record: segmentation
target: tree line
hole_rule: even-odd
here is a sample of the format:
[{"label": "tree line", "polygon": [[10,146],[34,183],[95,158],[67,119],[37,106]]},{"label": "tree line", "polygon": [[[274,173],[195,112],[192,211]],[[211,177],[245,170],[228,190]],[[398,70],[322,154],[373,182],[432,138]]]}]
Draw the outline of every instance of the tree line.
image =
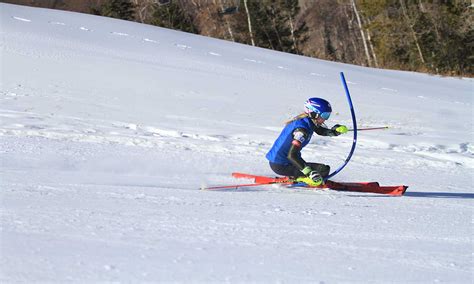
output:
[{"label": "tree line", "polygon": [[403,0],[103,0],[90,7],[90,13],[149,24],[285,52],[371,67],[405,70],[455,76],[473,76],[474,57],[473,48],[474,44],[473,17],[474,6],[470,0],[449,1]]}]

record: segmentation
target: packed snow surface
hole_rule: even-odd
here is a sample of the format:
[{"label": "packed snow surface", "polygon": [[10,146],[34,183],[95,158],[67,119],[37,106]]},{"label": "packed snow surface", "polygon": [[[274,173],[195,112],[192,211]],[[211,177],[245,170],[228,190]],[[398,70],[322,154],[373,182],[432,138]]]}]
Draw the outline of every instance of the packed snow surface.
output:
[{"label": "packed snow surface", "polygon": [[[0,4],[1,15],[0,158],[1,229],[0,281],[4,282],[63,281],[91,282],[100,281],[142,282],[151,281],[188,282],[280,282],[284,283],[321,282],[442,282],[473,283],[473,79],[447,78],[416,73],[372,69],[312,59],[125,21],[67,12]],[[201,191],[200,187],[251,182],[233,179],[230,174],[235,171],[274,176],[264,156],[280,132],[286,120],[302,112],[303,102],[310,97],[323,97],[331,101],[334,112],[328,123],[329,127],[337,123],[352,126],[351,116],[339,73],[345,72],[360,127],[390,126],[387,130],[359,131],[357,150],[348,166],[333,179],[337,181],[377,181],[384,185],[409,185],[408,193],[402,197],[323,190],[288,189],[277,185],[217,191]],[[354,141],[350,132],[338,137],[315,137],[302,153],[305,160],[330,164],[333,170],[343,163]]]}]

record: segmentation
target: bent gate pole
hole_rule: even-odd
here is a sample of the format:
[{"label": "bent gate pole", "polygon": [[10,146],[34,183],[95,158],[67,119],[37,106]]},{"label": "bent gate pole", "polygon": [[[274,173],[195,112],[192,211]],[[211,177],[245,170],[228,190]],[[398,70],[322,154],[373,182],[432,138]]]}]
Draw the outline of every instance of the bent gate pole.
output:
[{"label": "bent gate pole", "polygon": [[332,177],[336,175],[338,173],[347,165],[351,158],[355,150],[357,141],[357,126],[354,108],[352,102],[348,87],[346,82],[345,77],[343,72],[340,72],[340,76],[343,84],[350,109],[353,123],[353,142],[352,147],[348,156],[343,164],[337,169],[332,173],[325,178],[325,180],[327,180]]}]

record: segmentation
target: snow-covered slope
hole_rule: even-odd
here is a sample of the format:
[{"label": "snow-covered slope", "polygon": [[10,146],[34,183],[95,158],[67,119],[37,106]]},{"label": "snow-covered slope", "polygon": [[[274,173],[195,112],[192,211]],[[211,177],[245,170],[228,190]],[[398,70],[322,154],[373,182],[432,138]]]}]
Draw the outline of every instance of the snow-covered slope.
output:
[{"label": "snow-covered slope", "polygon": [[[415,73],[377,70],[295,56],[140,24],[81,14],[0,4],[1,16],[0,157],[1,230],[0,279],[5,282],[34,281],[73,281],[272,282],[448,282],[469,283],[473,281],[473,210],[473,80],[432,76]],[[308,97],[319,96],[331,101],[335,112],[328,124],[351,124],[350,114],[339,77],[340,70],[346,73],[360,127],[390,126],[389,130],[360,132],[356,152],[349,165],[333,179],[341,181],[378,181],[382,184],[405,184],[410,186],[406,195],[400,198],[342,192],[293,190],[269,186],[235,191],[201,191],[199,186],[235,183],[229,174],[234,171],[272,175],[264,156],[279,133],[285,120],[301,112],[303,103]],[[352,135],[336,137],[315,137],[302,154],[306,160],[326,163],[335,168],[342,164],[352,144]]]}]

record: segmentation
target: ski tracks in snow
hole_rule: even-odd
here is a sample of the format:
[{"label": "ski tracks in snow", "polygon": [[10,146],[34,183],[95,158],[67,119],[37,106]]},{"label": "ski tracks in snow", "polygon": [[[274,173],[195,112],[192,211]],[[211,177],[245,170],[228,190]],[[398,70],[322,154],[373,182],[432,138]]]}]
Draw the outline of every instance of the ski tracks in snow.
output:
[{"label": "ski tracks in snow", "polygon": [[[204,152],[210,152],[218,154],[240,154],[259,153],[263,156],[263,151],[271,146],[268,142],[243,139],[240,135],[232,136],[206,134],[167,129],[155,126],[116,121],[109,121],[57,115],[51,114],[43,115],[27,111],[0,110],[0,136],[37,137],[42,137],[55,140],[96,143],[103,144],[114,144],[162,149],[169,148],[187,151]],[[18,95],[11,93],[6,93],[2,99]]]},{"label": "ski tracks in snow", "polygon": [[[274,141],[251,139],[247,134],[221,135],[198,133],[165,128],[152,125],[143,125],[131,122],[111,121],[56,115],[52,114],[44,115],[29,111],[15,111],[0,109],[0,136],[41,137],[56,140],[83,142],[105,144],[114,144],[162,149],[171,148],[185,151],[200,152],[206,152],[225,155],[258,155],[263,157]],[[473,169],[474,147],[472,143],[468,142],[453,145],[419,144],[391,144],[366,138],[359,141],[358,151],[385,151],[398,154],[404,157],[400,162],[394,155],[385,155],[386,159],[383,163],[378,158],[373,160],[373,164],[378,166],[389,165],[395,162],[403,164],[407,167],[417,168],[423,165],[434,166],[438,168],[449,168],[460,166]],[[352,139],[339,137],[339,139],[321,138],[314,141],[314,145],[305,150],[305,155],[316,157],[320,156],[323,149],[325,153],[337,152],[337,149],[349,147]],[[22,95],[11,92],[1,94],[0,100],[20,99]],[[369,154],[364,159],[364,164],[372,164]]]}]

